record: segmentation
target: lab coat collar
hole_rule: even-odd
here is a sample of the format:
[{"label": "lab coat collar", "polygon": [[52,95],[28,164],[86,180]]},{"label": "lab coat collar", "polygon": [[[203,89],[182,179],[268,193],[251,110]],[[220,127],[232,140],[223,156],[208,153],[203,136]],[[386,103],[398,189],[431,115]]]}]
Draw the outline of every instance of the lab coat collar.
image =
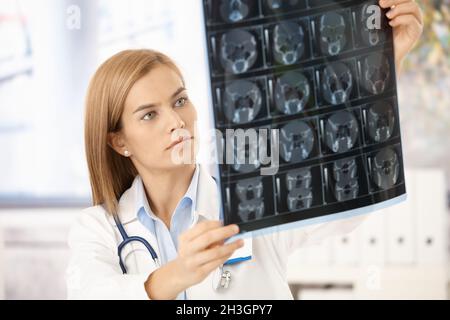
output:
[{"label": "lab coat collar", "polygon": [[198,185],[196,205],[196,210],[194,210],[194,214],[195,224],[201,218],[209,220],[220,220],[220,210],[218,198],[218,191],[217,184],[204,165],[200,165],[199,183]]}]

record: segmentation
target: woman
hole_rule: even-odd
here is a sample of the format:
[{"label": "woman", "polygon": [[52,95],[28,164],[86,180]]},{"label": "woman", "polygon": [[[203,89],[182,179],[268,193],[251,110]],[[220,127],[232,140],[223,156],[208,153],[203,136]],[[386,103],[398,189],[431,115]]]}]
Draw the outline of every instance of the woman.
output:
[{"label": "woman", "polygon": [[[87,99],[85,136],[86,150],[94,204],[80,215],[70,232],[69,243],[72,253],[67,280],[69,298],[120,299],[250,299],[292,299],[286,280],[286,267],[288,255],[296,248],[307,243],[316,242],[327,236],[349,232],[359,223],[360,218],[327,223],[318,227],[280,232],[255,238],[225,243],[226,239],[239,233],[236,224],[223,227],[219,219],[219,209],[215,182],[201,165],[175,163],[172,154],[183,151],[195,158],[195,144],[198,138],[193,135],[196,112],[187,95],[183,78],[178,68],[166,55],[150,50],[132,50],[119,53],[108,60],[97,71],[90,84]],[[380,0],[381,7],[394,7],[387,15],[394,30],[394,38],[397,67],[419,38],[422,30],[422,16],[417,4],[409,0]],[[142,242],[134,242],[123,247],[119,258],[118,247],[124,237],[123,232],[130,236],[144,238],[155,251],[153,256]],[[182,139],[171,139],[178,132]]]}]

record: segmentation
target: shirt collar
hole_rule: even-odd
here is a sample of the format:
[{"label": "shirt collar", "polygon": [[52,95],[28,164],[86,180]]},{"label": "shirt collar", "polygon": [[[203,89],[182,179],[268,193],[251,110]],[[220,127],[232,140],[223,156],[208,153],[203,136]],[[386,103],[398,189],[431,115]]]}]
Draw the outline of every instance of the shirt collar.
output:
[{"label": "shirt collar", "polygon": [[[158,219],[151,209],[147,199],[145,190],[142,179],[139,175],[136,178],[135,200],[136,198],[135,207],[135,211],[138,218],[140,220],[142,219],[142,215],[146,213],[150,217],[154,220]],[[186,205],[187,201],[191,201],[192,204],[191,209],[191,222],[193,222],[194,217],[193,212],[196,207],[196,202],[198,185],[199,175],[199,166],[200,165],[196,164],[195,170],[189,186],[185,194],[177,205],[177,209],[180,206]]]}]

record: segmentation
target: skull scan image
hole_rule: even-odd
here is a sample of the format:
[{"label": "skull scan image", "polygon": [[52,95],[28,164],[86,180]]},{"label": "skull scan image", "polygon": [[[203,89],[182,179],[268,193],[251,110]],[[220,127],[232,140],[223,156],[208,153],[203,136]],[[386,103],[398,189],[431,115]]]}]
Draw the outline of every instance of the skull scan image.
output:
[{"label": "skull scan image", "polygon": [[284,161],[289,162],[297,162],[302,161],[308,158],[313,150],[315,138],[313,130],[306,122],[297,120],[289,123],[281,128],[280,133],[280,154]]},{"label": "skull scan image", "polygon": [[369,108],[367,113],[368,133],[372,140],[378,143],[386,141],[391,138],[394,130],[395,124],[395,118],[394,111],[391,104],[384,102],[378,102]]},{"label": "skull scan image", "polygon": [[274,10],[278,10],[283,9],[288,6],[292,7],[297,5],[299,4],[299,0],[266,0],[266,4],[269,9]]},{"label": "skull scan image", "polygon": [[397,182],[399,176],[400,170],[400,166],[398,156],[396,152],[392,148],[388,147],[378,152],[373,159],[372,170],[373,176],[373,180],[377,186],[381,189],[388,189],[394,186]]},{"label": "skull scan image", "polygon": [[354,199],[358,196],[359,192],[359,186],[358,179],[356,178],[352,178],[348,179],[344,179],[337,181],[336,182],[334,188],[334,195],[337,201],[345,201]]},{"label": "skull scan image", "polygon": [[245,123],[253,121],[261,110],[262,104],[262,98],[261,91],[255,83],[244,80],[237,80],[226,86],[224,96],[224,113],[227,119],[235,123]]},{"label": "skull scan image", "polygon": [[309,101],[311,90],[308,80],[301,72],[289,71],[276,80],[275,95],[275,103],[278,110],[283,113],[289,115],[295,114],[304,110]]},{"label": "skull scan image", "polygon": [[249,201],[254,199],[258,199],[263,197],[263,185],[262,178],[258,177],[259,178],[254,178],[242,180],[237,183],[236,186],[236,193],[241,202]]},{"label": "skull scan image", "polygon": [[346,23],[344,18],[341,14],[334,12],[330,12],[321,16],[320,21],[320,33],[321,47],[322,53],[334,56],[338,54],[343,51],[347,42],[346,33]]},{"label": "skull scan image", "polygon": [[234,162],[233,160],[232,168],[237,172],[243,173],[247,173],[252,172],[259,168],[261,164],[260,165],[258,154],[258,148],[261,148],[261,144],[250,144],[246,139],[245,143],[237,143],[234,140]]},{"label": "skull scan image", "polygon": [[389,61],[385,55],[378,53],[373,53],[364,59],[363,64],[363,77],[362,81],[364,86],[367,91],[373,94],[380,94],[384,92],[387,88],[391,73]]},{"label": "skull scan image", "polygon": [[346,159],[341,159],[334,162],[333,165],[333,177],[336,181],[340,181],[346,179],[353,179],[357,177],[357,168],[356,159],[354,158],[344,158]]},{"label": "skull scan image", "polygon": [[241,30],[232,30],[222,35],[221,39],[220,62],[225,71],[234,74],[238,74],[246,72],[254,65],[257,60],[258,55],[257,44],[257,40],[250,32]]},{"label": "skull scan image", "polygon": [[327,146],[331,151],[335,153],[339,153],[348,151],[353,148],[358,139],[359,129],[358,122],[355,116],[351,112],[343,110],[336,113],[329,117],[326,123],[325,132],[325,142]]},{"label": "skull scan image", "polygon": [[313,196],[312,191],[310,188],[296,188],[290,191],[289,192],[287,198],[287,203],[289,211],[293,211],[310,208],[312,204],[313,200]]},{"label": "skull scan image", "polygon": [[259,219],[263,217],[264,213],[263,183],[261,178],[259,177],[239,181],[236,185],[236,193],[240,201],[238,205],[238,215],[242,221],[246,222],[255,219]]},{"label": "skull scan image", "polygon": [[304,168],[300,169],[292,170],[286,173],[286,186],[288,191],[290,191],[297,188],[305,189],[306,188],[310,188],[311,186],[312,181],[312,177],[310,169],[305,169]]},{"label": "skull scan image", "polygon": [[352,91],[353,85],[353,76],[351,71],[349,67],[342,63],[338,62],[331,64],[324,68],[323,72],[322,83],[322,90],[324,99],[329,103],[335,105],[343,103],[349,100]]},{"label": "skull scan image", "polygon": [[244,0],[222,0],[220,6],[220,13],[223,21],[232,23],[240,21],[244,19],[248,16],[250,10],[248,1]]},{"label": "skull scan image", "polygon": [[[361,16],[361,36],[363,40],[367,45],[374,46],[379,44],[384,41],[386,38],[386,36],[382,29],[377,29],[376,26],[372,26],[369,22],[373,15],[373,11],[369,10],[371,4],[367,4],[362,7]],[[381,14],[381,23],[383,26],[385,21],[384,14]]]},{"label": "skull scan image", "polygon": [[305,50],[304,43],[304,32],[302,26],[296,23],[292,22],[281,22],[275,26],[273,33],[273,51],[274,57],[277,63],[284,65],[291,65],[297,62],[303,55]]},{"label": "skull scan image", "polygon": [[264,215],[265,206],[264,205],[263,199],[256,199],[248,201],[239,203],[238,206],[238,215],[243,222],[245,222],[256,219],[261,219]]}]

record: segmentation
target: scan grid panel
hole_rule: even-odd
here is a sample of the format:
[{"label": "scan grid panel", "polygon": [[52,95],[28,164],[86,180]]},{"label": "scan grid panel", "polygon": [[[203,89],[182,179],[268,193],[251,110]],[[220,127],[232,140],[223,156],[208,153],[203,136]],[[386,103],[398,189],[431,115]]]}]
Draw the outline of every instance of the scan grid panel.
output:
[{"label": "scan grid panel", "polygon": [[[309,219],[373,205],[403,195],[405,190],[392,31],[376,1],[320,0],[203,0],[214,125],[226,137],[227,129],[277,129],[278,135],[269,134],[267,141],[250,144],[247,140],[240,144],[234,141],[232,152],[234,163],[219,164],[219,183],[225,224],[237,223],[242,231],[249,231],[295,221]],[[255,159],[260,153],[271,154],[273,143],[279,142],[279,171],[273,175],[261,175],[260,170],[269,166]],[[379,17],[382,29],[372,30],[368,28],[368,21],[375,18]],[[247,161],[244,165],[237,161],[238,154],[244,154]],[[219,148],[228,146],[223,139],[217,143]]]}]

